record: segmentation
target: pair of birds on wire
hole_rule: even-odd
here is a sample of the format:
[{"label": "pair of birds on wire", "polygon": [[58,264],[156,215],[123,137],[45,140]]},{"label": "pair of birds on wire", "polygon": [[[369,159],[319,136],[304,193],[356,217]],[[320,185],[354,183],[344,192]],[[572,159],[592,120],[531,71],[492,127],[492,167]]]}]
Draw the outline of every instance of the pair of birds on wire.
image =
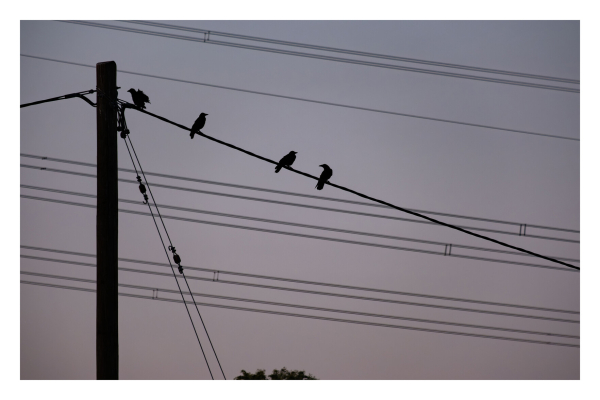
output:
[{"label": "pair of birds on wire", "polygon": [[[332,170],[327,164],[323,164],[319,166],[323,168],[323,169],[316,186],[317,190],[322,190],[325,184],[332,176]],[[291,151],[280,160],[275,168],[275,173],[277,173],[284,167],[289,167],[295,162],[297,152]]]},{"label": "pair of birds on wire", "polygon": [[[131,95],[134,105],[142,109],[146,109],[145,105],[146,103],[151,104],[149,98],[143,91],[138,89],[137,91],[132,88],[127,91],[132,94]],[[190,135],[191,139],[193,139],[194,135],[201,132],[200,131],[204,126],[206,122],[206,113],[201,113],[194,123],[191,130]]]},{"label": "pair of birds on wire", "polygon": [[[127,92],[131,93],[132,99],[135,105],[141,109],[145,109],[145,103],[151,104],[149,97],[140,90],[136,90],[132,88]],[[317,190],[322,190],[325,184],[332,176],[332,169],[326,164],[320,165],[323,169],[316,186]],[[297,152],[291,151],[281,159],[275,168],[275,173],[277,173],[284,167],[290,167],[295,161]],[[200,133],[200,130],[205,126],[207,113],[201,113],[194,123],[190,132],[190,138],[193,139],[194,135]]]}]

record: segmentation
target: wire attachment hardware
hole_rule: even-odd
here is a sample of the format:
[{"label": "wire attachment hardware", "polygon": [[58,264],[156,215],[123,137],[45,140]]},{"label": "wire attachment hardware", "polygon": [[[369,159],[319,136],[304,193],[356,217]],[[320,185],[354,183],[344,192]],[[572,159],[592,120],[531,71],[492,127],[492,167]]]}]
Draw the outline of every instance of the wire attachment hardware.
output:
[{"label": "wire attachment hardware", "polygon": [[[117,126],[116,130],[119,132],[120,132],[124,131],[125,127],[124,118],[124,114],[122,109],[121,108],[117,114]],[[123,138],[124,138],[122,134],[121,136]]]},{"label": "wire attachment hardware", "polygon": [[143,194],[144,200],[143,204],[148,204],[148,196],[146,193],[146,188],[144,184],[143,184],[139,175],[137,175],[137,180],[139,183],[139,189],[142,194]]},{"label": "wire attachment hardware", "polygon": [[180,274],[183,274],[183,268],[181,265],[181,259],[179,255],[178,255],[174,246],[170,245],[168,248],[173,254],[173,258],[174,262],[178,265],[178,269]]},{"label": "wire attachment hardware", "polygon": [[452,248],[452,244],[446,244],[445,247],[444,252],[444,256],[450,256],[451,254]]},{"label": "wire attachment hardware", "polygon": [[526,236],[526,228],[527,224],[520,224],[519,229],[519,236]]}]

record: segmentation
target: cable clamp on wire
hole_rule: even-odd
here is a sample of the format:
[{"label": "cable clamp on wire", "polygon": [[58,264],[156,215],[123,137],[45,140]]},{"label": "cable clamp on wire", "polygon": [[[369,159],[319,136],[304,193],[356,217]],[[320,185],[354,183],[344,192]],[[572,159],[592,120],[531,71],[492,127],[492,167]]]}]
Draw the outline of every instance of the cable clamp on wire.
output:
[{"label": "cable clamp on wire", "polygon": [[519,232],[519,236],[526,236],[526,224],[520,224],[519,229],[520,227]]},{"label": "cable clamp on wire", "polygon": [[453,244],[446,244],[445,247],[444,252],[444,256],[449,256],[451,255],[452,245]]},{"label": "cable clamp on wire", "polygon": [[139,183],[139,189],[142,194],[143,194],[144,200],[143,204],[148,204],[148,196],[146,193],[146,188],[144,184],[143,184],[139,175],[137,175],[137,180]]},{"label": "cable clamp on wire", "polygon": [[117,109],[117,131],[122,133],[120,134],[121,138],[126,139],[127,135],[131,133],[128,129],[126,120],[125,115],[125,105],[120,105]]},{"label": "cable clamp on wire", "polygon": [[173,254],[173,258],[174,262],[178,265],[178,269],[180,274],[183,274],[183,268],[181,265],[181,259],[179,255],[178,255],[174,246],[170,245],[168,248]]},{"label": "cable clamp on wire", "polygon": [[[119,108],[117,114],[117,126],[116,130],[119,132],[121,132],[125,130],[124,115],[123,109],[121,108]],[[121,134],[121,136],[124,140],[126,135]]]}]

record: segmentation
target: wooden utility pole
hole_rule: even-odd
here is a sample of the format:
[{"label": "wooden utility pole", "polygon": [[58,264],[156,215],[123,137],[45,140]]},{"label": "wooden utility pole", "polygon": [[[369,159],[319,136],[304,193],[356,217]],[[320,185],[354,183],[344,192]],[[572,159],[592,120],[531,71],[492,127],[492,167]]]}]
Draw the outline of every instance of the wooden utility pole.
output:
[{"label": "wooden utility pole", "polygon": [[117,130],[117,111],[113,106],[117,98],[116,75],[116,65],[114,61],[96,63],[97,85],[97,208],[96,231],[97,279],[96,356],[97,379],[119,379],[118,316],[118,223]]}]

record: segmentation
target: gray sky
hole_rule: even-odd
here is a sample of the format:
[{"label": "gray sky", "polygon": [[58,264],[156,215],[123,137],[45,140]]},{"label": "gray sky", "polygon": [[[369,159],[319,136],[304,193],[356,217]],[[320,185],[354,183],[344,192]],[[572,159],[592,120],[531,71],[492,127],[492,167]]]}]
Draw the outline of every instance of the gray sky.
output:
[{"label": "gray sky", "polygon": [[[579,230],[579,142],[436,122],[256,95],[119,73],[120,97],[130,102],[129,88],[141,88],[152,99],[148,110],[190,127],[200,112],[208,113],[205,133],[276,160],[291,150],[299,152],[294,168],[317,175],[323,162],[333,167],[333,182],[404,207]],[[506,85],[310,59],[156,37],[50,21],[22,21],[20,53],[86,64],[115,60],[118,69],[324,101],[579,138],[579,94]],[[303,369],[322,379],[579,379],[579,349],[375,327],[203,307],[199,308],[229,380],[242,370]],[[214,269],[427,294],[579,311],[579,274],[293,237],[170,220],[164,220],[184,265]],[[429,60],[575,79],[579,79],[579,23],[536,21],[434,22],[412,21],[352,22],[176,21],[178,25]],[[20,293],[21,379],[95,379],[95,294],[21,284]],[[329,186],[317,193],[313,181],[284,170],[275,176],[272,166],[202,138],[191,140],[185,132],[137,112],[128,112],[127,119],[135,149],[146,171],[360,201]],[[182,304],[120,297],[120,379],[211,379]],[[443,227],[386,220],[155,188],[157,203],[248,216],[489,248],[500,247]],[[190,280],[194,292],[424,319],[579,335],[579,325],[328,297]],[[21,153],[96,163],[95,109],[75,99],[21,109]],[[95,214],[94,210],[21,198],[21,245],[95,253]],[[95,87],[95,69],[20,57],[20,103],[25,103]],[[165,255],[150,217],[119,214],[119,256],[165,263]],[[436,246],[305,229],[162,209],[162,214],[387,245],[444,251]],[[343,315],[199,298],[197,301],[434,329],[544,340],[541,336]],[[150,182],[401,217],[400,212],[149,177]],[[21,184],[96,194],[94,179],[21,168]],[[544,254],[579,259],[578,244],[489,233],[494,238]],[[21,271],[95,279],[95,269],[21,258]],[[556,314],[420,299],[412,297],[361,293],[366,296],[443,305],[561,317]],[[174,280],[120,272],[120,282],[176,290]],[[546,260],[454,249],[454,253],[549,265]],[[95,174],[92,168],[21,158],[23,163]],[[91,199],[22,189],[21,194],[93,204]],[[358,293],[228,276],[232,280],[350,294]],[[93,259],[21,249],[21,254],[87,262]],[[119,198],[142,200],[135,184],[119,183]],[[441,217],[443,221],[477,227],[507,229],[501,225]],[[22,279],[83,287],[93,286],[22,275]],[[125,147],[119,142],[119,167],[132,168]],[[580,238],[576,235],[528,229],[529,234]],[[129,267],[168,273],[166,268],[124,263]],[[120,204],[121,208],[147,212],[143,205]],[[111,24],[157,31],[161,29],[107,21]],[[189,275],[212,278],[212,274],[189,271]],[[122,290],[148,296],[151,291]],[[211,356],[213,374],[219,368]],[[560,338],[556,342],[580,343]]]}]

